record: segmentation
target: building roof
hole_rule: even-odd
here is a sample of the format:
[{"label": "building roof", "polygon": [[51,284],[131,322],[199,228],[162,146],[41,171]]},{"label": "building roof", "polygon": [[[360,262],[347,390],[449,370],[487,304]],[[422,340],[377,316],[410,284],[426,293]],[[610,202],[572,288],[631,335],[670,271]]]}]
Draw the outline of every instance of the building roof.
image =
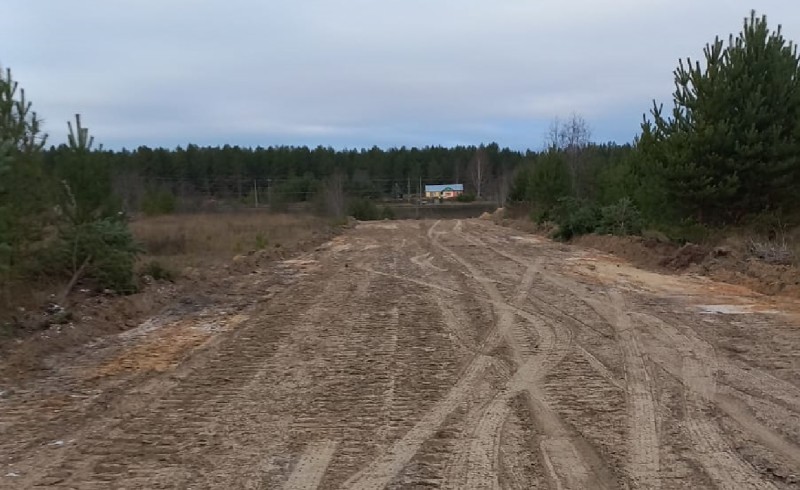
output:
[{"label": "building roof", "polygon": [[446,184],[442,185],[425,185],[425,192],[440,192],[455,191],[459,191],[463,192],[463,184]]}]

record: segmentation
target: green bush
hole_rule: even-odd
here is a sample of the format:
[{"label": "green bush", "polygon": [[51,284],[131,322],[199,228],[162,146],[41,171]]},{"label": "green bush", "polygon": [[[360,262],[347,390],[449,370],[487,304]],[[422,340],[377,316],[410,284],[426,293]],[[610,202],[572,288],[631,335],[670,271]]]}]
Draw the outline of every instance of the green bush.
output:
[{"label": "green bush", "polygon": [[463,202],[467,203],[469,202],[473,202],[477,199],[475,195],[470,193],[465,193],[467,194],[461,194],[456,197],[456,201],[459,202]]},{"label": "green bush", "polygon": [[621,199],[616,203],[611,205],[605,206],[600,209],[600,219],[597,230],[598,233],[617,235],[621,236],[638,235],[642,232],[643,223],[641,213],[630,198],[625,197]]},{"label": "green bush", "polygon": [[551,220],[552,208],[538,208],[530,211],[530,219],[537,224],[541,225]]},{"label": "green bush", "polygon": [[558,204],[553,210],[553,214],[555,221],[559,228],[554,235],[554,238],[565,241],[577,236],[595,232],[599,227],[601,220],[601,214],[597,207],[587,201],[571,197],[558,199]]},{"label": "green bush", "polygon": [[381,213],[379,209],[374,202],[368,199],[361,198],[351,201],[348,210],[348,214],[360,221],[364,221],[377,220],[382,218]]},{"label": "green bush", "polygon": [[110,289],[120,293],[131,293],[137,290],[134,271],[135,259],[142,250],[135,241],[126,223],[122,221],[108,218],[69,226],[60,230],[58,238],[51,246],[47,268],[52,273],[69,278],[83,267],[82,277],[93,280],[99,288]]},{"label": "green bush", "polygon": [[176,208],[176,198],[171,192],[164,190],[158,191],[149,191],[143,196],[141,207],[142,212],[149,216],[153,216],[173,213]]}]

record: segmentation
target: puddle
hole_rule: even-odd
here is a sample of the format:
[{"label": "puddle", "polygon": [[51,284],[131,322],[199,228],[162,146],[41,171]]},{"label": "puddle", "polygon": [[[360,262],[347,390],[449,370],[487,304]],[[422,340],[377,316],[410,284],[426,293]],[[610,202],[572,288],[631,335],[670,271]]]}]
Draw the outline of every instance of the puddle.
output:
[{"label": "puddle", "polygon": [[757,311],[753,311],[753,306],[749,305],[718,304],[712,305],[697,305],[703,314],[750,314],[755,313],[776,314],[779,312],[775,310],[766,310],[760,309]]}]

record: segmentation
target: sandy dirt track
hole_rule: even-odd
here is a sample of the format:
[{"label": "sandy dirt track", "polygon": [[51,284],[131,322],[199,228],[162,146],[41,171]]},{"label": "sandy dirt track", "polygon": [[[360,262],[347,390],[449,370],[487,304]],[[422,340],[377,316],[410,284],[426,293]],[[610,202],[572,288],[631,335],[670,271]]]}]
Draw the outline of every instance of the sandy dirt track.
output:
[{"label": "sandy dirt track", "polygon": [[132,330],[51,360],[48,374],[20,385],[0,385],[0,488],[83,488],[380,489],[384,488],[521,489],[711,488],[730,489],[800,489],[800,306],[787,299],[763,297],[745,289],[688,276],[665,276],[636,269],[607,256],[551,242],[479,220],[389,221],[360,224],[313,253],[259,269],[228,284],[218,299],[186,301]]}]

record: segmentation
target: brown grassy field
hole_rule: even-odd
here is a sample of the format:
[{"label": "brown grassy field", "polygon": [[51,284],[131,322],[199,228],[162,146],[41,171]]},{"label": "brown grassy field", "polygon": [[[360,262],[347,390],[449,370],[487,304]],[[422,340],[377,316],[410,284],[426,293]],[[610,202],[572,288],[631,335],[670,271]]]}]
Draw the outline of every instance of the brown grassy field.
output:
[{"label": "brown grassy field", "polygon": [[330,226],[324,219],[301,214],[272,214],[265,212],[250,211],[235,213],[209,213],[168,215],[138,219],[131,223],[132,232],[145,250],[143,261],[157,261],[170,269],[181,270],[187,267],[206,267],[226,263],[236,256],[270,248],[275,249],[295,250],[325,231]]}]

